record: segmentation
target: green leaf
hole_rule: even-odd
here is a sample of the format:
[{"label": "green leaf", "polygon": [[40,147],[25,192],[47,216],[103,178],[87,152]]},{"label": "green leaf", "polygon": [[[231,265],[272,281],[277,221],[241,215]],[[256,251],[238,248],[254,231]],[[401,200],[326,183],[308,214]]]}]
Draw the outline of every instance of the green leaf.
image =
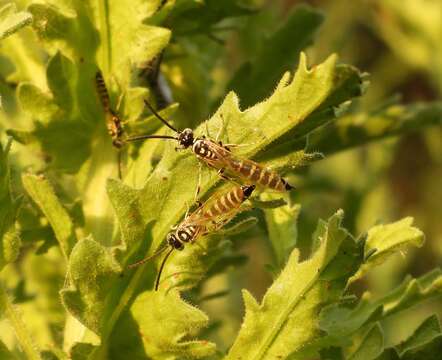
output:
[{"label": "green leaf", "polygon": [[328,223],[317,235],[319,246],[309,259],[299,263],[299,252],[296,248],[292,253],[285,268],[266,293],[261,304],[258,304],[249,292],[243,291],[246,313],[241,329],[226,359],[236,359],[247,353],[248,359],[264,359],[280,357],[284,358],[295,351],[299,350],[317,336],[316,313],[324,302],[330,301],[330,297],[333,297],[333,293],[326,290],[331,288],[327,281],[321,280],[321,276],[325,274],[325,270],[337,255],[341,244],[348,235],[340,226],[343,215],[342,210],[329,219]]},{"label": "green leaf", "polygon": [[[396,347],[396,350],[401,358],[406,358],[412,357],[413,354],[418,353],[433,343],[438,343],[440,347],[442,343],[442,332],[439,321],[437,315],[432,315],[425,320],[414,332],[408,339]],[[431,352],[427,352],[428,356],[431,356]],[[433,355],[437,355],[433,351]],[[425,357],[428,359],[431,357]]]},{"label": "green leaf", "polygon": [[128,7],[127,3],[120,1],[114,1],[108,4],[103,3],[99,3],[97,11],[94,15],[98,30],[100,34],[101,42],[98,51],[98,63],[103,72],[106,79],[111,75],[115,77],[119,86],[125,88],[129,85],[131,69],[132,66],[139,67],[146,66],[155,56],[161,52],[168,43],[171,36],[170,30],[165,28],[145,24],[154,13],[160,1],[133,0]]},{"label": "green leaf", "polygon": [[145,292],[139,295],[131,307],[131,313],[137,324],[142,335],[143,343],[146,353],[150,358],[163,359],[201,358],[207,356],[213,355],[215,351],[215,344],[206,341],[192,340],[188,339],[196,336],[200,329],[208,325],[208,318],[204,313],[181,300],[178,293],[174,291],[166,292]]},{"label": "green leaf", "polygon": [[60,249],[67,261],[72,249],[76,242],[73,223],[69,215],[60,202],[53,188],[47,179],[43,176],[29,175],[23,175],[22,179],[23,185],[29,195],[39,207],[49,221],[59,243]]},{"label": "green leaf", "polygon": [[411,246],[421,247],[424,242],[424,234],[418,229],[411,226],[414,218],[408,217],[397,222],[385,225],[379,225],[374,227],[369,230],[365,243],[364,254],[366,258],[368,258],[351,281],[355,281],[361,277],[370,269],[383,262],[392,255]]},{"label": "green leaf", "polygon": [[[31,84],[23,83],[18,88],[18,99],[24,111],[30,114],[34,120],[34,129],[28,133],[28,140],[36,141],[40,143],[43,151],[51,157],[51,164],[54,169],[70,172],[77,171],[90,154],[91,150],[90,142],[92,137],[94,128],[99,117],[98,107],[94,101],[96,97],[92,85],[92,80],[95,73],[91,67],[86,68],[83,72],[78,72],[73,62],[58,51],[49,61],[46,72],[47,80],[51,93],[47,93]],[[80,102],[88,110],[78,108],[76,101]]]},{"label": "green leaf", "polygon": [[97,348],[91,344],[87,343],[76,343],[72,348],[70,354],[70,358],[73,360],[86,360],[88,359],[90,354],[92,354],[93,350]]},{"label": "green leaf", "polygon": [[361,343],[357,349],[348,359],[351,360],[373,360],[378,358],[382,354],[384,347],[384,339],[383,332],[379,324],[375,324],[364,337]]},{"label": "green leaf", "polygon": [[4,360],[18,360],[18,358],[11,353],[6,346],[1,340],[0,342],[0,358]]},{"label": "green leaf", "polygon": [[195,35],[200,34],[215,33],[216,29],[215,25],[223,20],[230,18],[252,14],[254,10],[243,5],[242,1],[236,0],[226,0],[222,1],[212,0],[207,0],[203,2],[196,0],[194,1],[178,1],[167,15],[167,23],[171,24],[175,36]]},{"label": "green leaf", "polygon": [[336,344],[340,344],[343,340],[347,340],[352,334],[364,327],[369,326],[375,322],[396,314],[418,304],[427,299],[440,295],[442,292],[442,272],[437,269],[417,279],[412,278],[408,278],[399,286],[386,295],[375,298],[369,293],[364,293],[359,303],[355,307],[350,307],[345,304],[334,304],[323,309],[320,315],[320,325],[321,329],[327,332],[332,339],[331,343]]},{"label": "green leaf", "polygon": [[241,100],[242,107],[246,108],[266,98],[274,90],[274,85],[285,72],[291,69],[293,65],[298,59],[300,52],[310,44],[316,32],[323,20],[323,16],[319,12],[308,6],[302,5],[294,8],[292,12],[287,18],[286,22],[276,31],[264,40],[261,45],[260,50],[254,58],[242,65],[234,75],[227,89],[235,91]]},{"label": "green leaf", "polygon": [[0,207],[0,270],[9,263],[15,261],[18,256],[21,243],[18,230],[15,224],[20,204],[20,201],[14,199],[11,193],[10,176],[10,172],[8,160],[8,156],[12,142],[10,139],[5,148],[4,149],[0,142],[0,201],[2,205]]},{"label": "green leaf", "polygon": [[18,12],[15,3],[9,3],[0,8],[0,40],[1,40],[13,34],[25,26],[30,24],[32,20],[32,17],[30,13],[24,11]]},{"label": "green leaf", "polygon": [[18,89],[18,98],[23,109],[32,116],[39,119],[43,123],[47,124],[58,115],[60,115],[60,111],[59,107],[55,104],[51,96],[44,92],[40,89],[32,84],[28,83],[21,83]]},{"label": "green leaf", "polygon": [[[297,228],[296,224],[300,209],[300,205],[296,204],[297,205],[287,205],[274,209],[264,210],[269,238],[274,254],[276,268],[281,269],[284,265],[290,252],[296,244],[297,236]],[[274,200],[278,198],[278,196],[274,194],[263,194],[262,198],[268,201],[273,199]]]},{"label": "green leaf", "polygon": [[335,122],[326,125],[326,127],[312,133],[309,137],[309,144],[308,148],[328,154],[358,146],[387,137],[413,132],[426,127],[435,126],[442,123],[442,103],[438,102],[431,103],[417,103],[410,105],[392,105],[382,111],[353,113],[340,118]]},{"label": "green leaf", "polygon": [[21,315],[12,303],[3,285],[4,284],[0,284],[0,316],[7,318],[13,328],[18,341],[23,350],[26,355],[26,358],[32,360],[40,360],[39,351],[32,338],[26,326],[24,319],[22,319]]},{"label": "green leaf", "polygon": [[61,297],[64,305],[73,316],[97,334],[101,334],[103,330],[103,311],[105,304],[106,296],[110,289],[113,280],[117,279],[121,269],[119,265],[115,261],[107,249],[92,239],[89,238],[78,241],[73,249],[70,257],[68,271],[70,282],[70,286],[61,290]]},{"label": "green leaf", "polygon": [[[224,126],[221,138],[224,143],[251,144],[237,153],[241,156],[251,157],[263,150],[289,130],[297,127],[336,90],[334,86],[341,85],[339,78],[335,76],[336,59],[335,55],[311,70],[307,69],[305,55],[301,55],[300,65],[292,81],[288,74],[284,75],[271,98],[244,111],[240,111],[237,98],[233,93],[229,94],[219,109],[207,123],[209,135],[214,136]],[[108,190],[111,201],[115,209],[123,209],[130,206],[132,213],[142,216],[132,226],[131,231],[141,234],[145,231],[145,224],[153,223],[149,237],[154,238],[148,252],[139,257],[150,256],[164,240],[168,231],[183,217],[187,209],[192,204],[197,181],[198,164],[193,154],[186,152],[177,153],[174,149],[174,144],[166,143],[161,159],[150,176],[144,188],[138,191],[135,198],[128,201],[121,195],[124,191]],[[194,286],[208,268],[224,249],[225,245],[212,237],[199,239],[197,244],[187,247],[183,252],[175,252],[165,268],[162,285],[163,290],[179,284],[182,288]],[[125,306],[143,279],[144,286],[152,286],[154,278],[153,274],[149,274],[149,281],[144,278],[144,267],[152,268],[152,262],[127,275],[127,287],[114,289],[109,295],[108,303],[114,305],[108,308],[106,317],[114,321],[119,318]],[[204,169],[201,184],[201,192],[202,196],[219,181],[219,177],[211,171]],[[197,135],[202,134],[207,127],[203,124],[196,131]],[[106,328],[112,333],[115,321]],[[191,270],[187,275],[182,273],[182,268]],[[213,249],[214,253],[206,254],[207,249]],[[102,338],[102,343],[106,346],[107,340]]]},{"label": "green leaf", "polygon": [[53,53],[60,51],[76,63],[81,59],[85,62],[92,62],[98,43],[95,30],[90,20],[87,16],[85,5],[70,4],[64,2],[57,6],[53,4],[34,3],[29,6],[28,11],[33,15],[33,28],[46,47]]}]

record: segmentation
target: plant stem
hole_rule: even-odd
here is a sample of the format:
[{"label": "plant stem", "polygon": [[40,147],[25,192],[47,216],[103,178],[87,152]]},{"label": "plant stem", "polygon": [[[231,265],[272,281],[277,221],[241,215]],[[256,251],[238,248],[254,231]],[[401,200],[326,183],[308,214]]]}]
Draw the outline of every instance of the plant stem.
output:
[{"label": "plant stem", "polygon": [[110,39],[109,12],[109,7],[108,0],[100,0],[98,3],[99,28],[100,34],[102,41],[101,45],[102,57],[102,68],[101,70],[106,78],[111,70],[111,44]]},{"label": "plant stem", "polygon": [[23,350],[26,355],[27,359],[34,360],[41,360],[39,352],[37,348],[34,344],[29,333],[28,332],[23,321],[20,316],[15,309],[6,292],[4,286],[0,283],[0,310],[4,313],[6,317],[10,322],[15,331],[18,340]]}]

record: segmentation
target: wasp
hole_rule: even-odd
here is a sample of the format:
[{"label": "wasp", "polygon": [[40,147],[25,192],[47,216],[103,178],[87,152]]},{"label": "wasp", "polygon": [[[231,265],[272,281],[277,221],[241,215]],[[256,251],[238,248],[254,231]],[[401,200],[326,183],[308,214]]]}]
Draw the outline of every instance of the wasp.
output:
[{"label": "wasp", "polygon": [[141,265],[162,253],[169,248],[161,263],[157,276],[155,284],[155,290],[157,291],[160,283],[161,275],[167,260],[174,250],[182,251],[185,247],[187,243],[193,243],[200,237],[218,231],[238,214],[241,206],[251,195],[255,189],[255,185],[248,185],[244,186],[236,186],[230,190],[220,195],[216,193],[209,198],[205,203],[200,205],[193,213],[186,215],[183,221],[169,232],[166,238],[167,244],[151,256],[128,266],[131,268]]},{"label": "wasp", "polygon": [[[141,140],[144,138],[142,137],[134,136],[130,137],[126,136],[124,129],[123,122],[117,113],[117,112],[112,109],[109,95],[106,84],[101,72],[97,71],[95,78],[95,83],[97,92],[105,114],[106,124],[107,129],[112,141],[113,146],[117,149],[118,173],[118,177],[122,179],[122,167],[121,150],[124,145],[129,142]],[[162,136],[150,135],[151,138],[159,137],[162,138]]]},{"label": "wasp", "polygon": [[189,128],[179,131],[174,127],[165,119],[150,105],[148,101],[144,100],[145,104],[154,115],[169,128],[175,132],[177,136],[159,135],[148,135],[136,137],[137,140],[155,138],[171,139],[177,141],[180,149],[186,149],[190,148],[197,158],[208,166],[217,170],[219,175],[226,180],[239,179],[246,183],[250,183],[280,192],[290,191],[293,187],[277,173],[271,169],[253,161],[248,159],[243,159],[233,154],[228,146],[222,144],[222,142],[213,140],[205,137],[195,137],[193,130]]}]

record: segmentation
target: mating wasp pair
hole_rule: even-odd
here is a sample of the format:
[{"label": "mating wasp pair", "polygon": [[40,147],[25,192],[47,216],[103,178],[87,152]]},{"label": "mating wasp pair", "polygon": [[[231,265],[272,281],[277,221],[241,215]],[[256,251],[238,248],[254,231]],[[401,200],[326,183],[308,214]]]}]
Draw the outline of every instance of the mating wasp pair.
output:
[{"label": "mating wasp pair", "polygon": [[[239,181],[252,185],[236,186],[229,191],[221,194],[216,193],[190,215],[186,215],[183,221],[170,232],[167,237],[167,244],[153,255],[129,266],[132,267],[140,265],[169,249],[161,263],[155,286],[156,291],[159,286],[161,273],[168,258],[174,250],[183,250],[186,243],[192,243],[199,237],[220,229],[237,215],[243,202],[249,198],[256,186],[280,192],[290,191],[293,187],[276,172],[249,159],[242,159],[233,154],[230,149],[230,145],[225,145],[220,141],[204,137],[195,137],[193,130],[189,128],[179,131],[158,113],[147,100],[143,101],[152,113],[156,117],[171,130],[175,132],[176,136],[166,135],[142,135],[125,138],[121,119],[111,108],[107,89],[101,73],[97,73],[96,80],[96,87],[105,111],[108,131],[112,138],[113,145],[119,150],[126,142],[150,139],[164,139],[177,141],[181,149],[190,149],[200,161],[209,167],[218,170],[218,174],[224,179]],[[119,162],[119,176],[121,177],[121,167]]]},{"label": "mating wasp pair", "polygon": [[138,266],[148,261],[162,253],[169,247],[169,250],[164,257],[159,268],[155,285],[155,290],[158,290],[162,271],[168,258],[174,250],[182,251],[187,243],[193,243],[200,237],[218,231],[235,217],[241,210],[241,206],[251,195],[255,189],[255,185],[249,185],[245,186],[236,186],[227,192],[216,193],[209,198],[204,204],[200,204],[196,210],[190,214],[187,214],[182,222],[171,230],[167,236],[167,244],[151,256],[128,266],[133,267]]}]

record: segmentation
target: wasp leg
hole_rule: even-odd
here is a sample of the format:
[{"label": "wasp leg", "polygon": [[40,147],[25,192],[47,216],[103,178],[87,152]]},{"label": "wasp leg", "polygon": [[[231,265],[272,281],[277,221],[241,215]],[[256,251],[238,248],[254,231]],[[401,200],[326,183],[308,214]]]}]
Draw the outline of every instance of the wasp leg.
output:
[{"label": "wasp leg", "polygon": [[225,180],[230,181],[231,179],[225,175],[225,170],[226,169],[222,168],[218,170],[218,174],[221,178]]},{"label": "wasp leg", "polygon": [[202,165],[200,161],[198,164],[199,168],[198,173],[198,177],[196,190],[194,196],[194,201],[197,202],[198,202],[198,197],[201,190],[202,172]]},{"label": "wasp leg", "polygon": [[[210,135],[208,126],[208,122],[206,119],[205,124],[205,128],[207,137],[209,137],[210,139]],[[204,135],[201,137],[206,138],[206,136],[205,136]]]},{"label": "wasp leg", "polygon": [[122,153],[121,149],[117,149],[117,155],[118,177],[121,181],[122,179]]}]

